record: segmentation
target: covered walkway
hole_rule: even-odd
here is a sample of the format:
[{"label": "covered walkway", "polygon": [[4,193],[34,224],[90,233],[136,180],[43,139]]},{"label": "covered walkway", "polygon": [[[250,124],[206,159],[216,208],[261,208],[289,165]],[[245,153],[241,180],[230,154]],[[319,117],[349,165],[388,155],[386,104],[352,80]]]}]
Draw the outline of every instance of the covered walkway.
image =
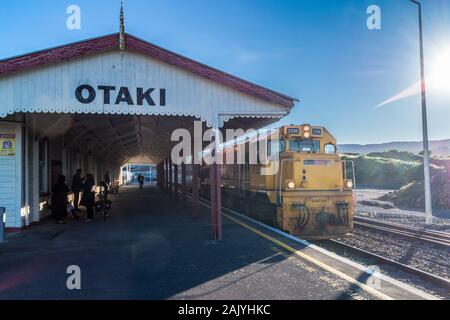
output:
[{"label": "covered walkway", "polygon": [[[309,264],[298,257],[290,256],[272,243],[229,220],[224,220],[224,239],[220,241],[210,240],[210,211],[202,208],[199,219],[191,219],[191,210],[182,208],[181,202],[177,204],[165,194],[153,188],[146,188],[141,191],[134,187],[124,187],[118,195],[113,195],[113,213],[105,223],[100,218],[91,223],[80,221],[70,221],[65,225],[57,225],[47,220],[28,230],[9,237],[8,242],[0,247],[0,299],[129,299],[325,299],[362,299],[371,297],[339,278]],[[68,290],[66,286],[67,277],[66,270],[69,265],[77,265],[81,268],[82,290]]]},{"label": "covered walkway", "polygon": [[[0,206],[6,210],[6,227],[10,230],[18,230],[38,222],[49,213],[44,209],[50,198],[51,188],[61,175],[65,175],[69,184],[76,169],[82,169],[83,175],[91,172],[98,184],[108,172],[112,180],[121,181],[120,167],[136,158],[147,158],[158,167],[160,188],[176,184],[178,166],[173,165],[172,149],[179,141],[171,139],[176,129],[182,129],[184,136],[177,138],[192,143],[197,150],[194,157],[193,181],[197,181],[198,166],[203,162],[197,156],[209,142],[218,140],[219,130],[234,129],[258,129],[275,122],[289,113],[298,100],[208,66],[125,33],[122,14],[120,32],[23,55],[0,61],[0,95],[4,98],[0,103],[0,140],[4,141],[0,150]],[[211,165],[211,195],[214,205],[211,211],[212,237],[219,240],[222,236],[220,213],[220,165]],[[214,134],[203,136],[209,128],[214,129]],[[194,200],[193,215],[197,214],[197,206]],[[187,163],[188,153],[182,162]],[[181,178],[184,168],[179,168]],[[213,153],[219,158],[221,153]]]}]

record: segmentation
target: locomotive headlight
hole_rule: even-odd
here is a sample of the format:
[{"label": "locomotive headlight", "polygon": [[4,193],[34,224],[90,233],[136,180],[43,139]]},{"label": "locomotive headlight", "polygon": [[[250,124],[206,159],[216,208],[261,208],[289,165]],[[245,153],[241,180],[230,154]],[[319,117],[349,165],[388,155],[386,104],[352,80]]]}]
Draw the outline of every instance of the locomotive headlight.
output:
[{"label": "locomotive headlight", "polygon": [[305,125],[303,129],[305,133],[306,132],[309,132],[311,128],[310,127],[309,125]]},{"label": "locomotive headlight", "polygon": [[347,181],[346,182],[346,187],[350,189],[353,188],[354,184],[353,185],[353,181],[349,180]]},{"label": "locomotive headlight", "polygon": [[310,136],[310,132],[304,132],[304,136],[305,138],[309,138]]},{"label": "locomotive headlight", "polygon": [[295,182],[293,181],[289,181],[287,184],[288,189],[295,189]]}]

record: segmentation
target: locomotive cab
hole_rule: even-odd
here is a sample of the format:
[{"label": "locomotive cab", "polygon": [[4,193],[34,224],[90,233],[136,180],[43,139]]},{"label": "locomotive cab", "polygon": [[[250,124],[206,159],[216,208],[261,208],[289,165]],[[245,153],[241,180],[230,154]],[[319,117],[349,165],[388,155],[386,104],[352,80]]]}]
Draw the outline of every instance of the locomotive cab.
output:
[{"label": "locomotive cab", "polygon": [[281,130],[284,140],[280,154],[280,170],[278,174],[278,203],[280,207],[279,222],[283,228],[291,233],[302,237],[315,239],[328,238],[344,235],[352,231],[352,222],[354,207],[352,190],[354,183],[353,179],[347,179],[346,163],[341,161],[339,154],[337,153],[336,140],[325,128],[311,126],[307,124],[300,126],[285,126]]}]

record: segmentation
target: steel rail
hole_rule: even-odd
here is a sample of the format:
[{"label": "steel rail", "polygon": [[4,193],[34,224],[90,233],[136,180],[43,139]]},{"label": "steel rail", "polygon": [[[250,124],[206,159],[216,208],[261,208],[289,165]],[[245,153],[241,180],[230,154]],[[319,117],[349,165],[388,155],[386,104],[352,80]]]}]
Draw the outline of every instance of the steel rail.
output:
[{"label": "steel rail", "polygon": [[357,255],[361,255],[371,259],[376,260],[379,264],[383,264],[392,266],[404,271],[410,274],[416,275],[437,285],[443,287],[450,288],[450,280],[430,273],[413,267],[396,261],[379,255],[350,245],[336,240],[326,240],[321,243],[331,243],[337,246],[350,251]]},{"label": "steel rail", "polygon": [[410,238],[412,239],[446,247],[446,248],[450,248],[450,234],[448,233],[430,230],[408,226],[392,223],[388,223],[365,218],[358,217],[354,217],[354,225],[360,227],[368,228],[386,232]]}]

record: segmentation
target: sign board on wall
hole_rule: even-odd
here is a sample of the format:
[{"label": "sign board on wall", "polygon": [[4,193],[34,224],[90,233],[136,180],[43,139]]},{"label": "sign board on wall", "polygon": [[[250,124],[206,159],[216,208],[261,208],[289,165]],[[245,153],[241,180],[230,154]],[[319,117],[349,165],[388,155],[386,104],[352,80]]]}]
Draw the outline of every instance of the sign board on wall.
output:
[{"label": "sign board on wall", "polygon": [[[205,77],[163,61],[132,52],[108,51],[91,55],[87,58],[73,59],[60,63],[0,77],[0,96],[3,100],[0,104],[0,118],[19,112],[30,113],[109,114],[194,117],[206,122],[208,126],[221,125],[234,117],[257,118],[279,118],[287,114],[289,109],[275,101],[259,99],[259,93],[265,90],[254,88],[250,90],[244,84],[229,86],[230,77],[221,73],[216,76],[223,78],[224,83],[212,81],[210,73]],[[26,92],[26,94],[13,94],[16,92]]]},{"label": "sign board on wall", "polygon": [[16,146],[16,142],[15,135],[13,134],[0,134],[0,156],[14,156],[15,154]]}]

